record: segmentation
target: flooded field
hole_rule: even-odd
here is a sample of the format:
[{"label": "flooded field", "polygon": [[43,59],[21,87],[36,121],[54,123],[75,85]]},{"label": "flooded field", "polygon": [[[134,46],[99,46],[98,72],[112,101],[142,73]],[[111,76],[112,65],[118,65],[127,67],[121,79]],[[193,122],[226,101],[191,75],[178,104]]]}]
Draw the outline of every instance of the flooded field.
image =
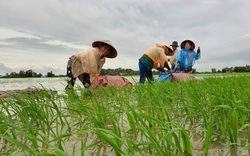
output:
[{"label": "flooded field", "polygon": [[[250,77],[243,77],[223,78],[214,78],[210,77],[206,79],[199,78],[201,81],[196,81],[172,83],[135,85],[127,88],[104,88],[96,92],[85,92],[78,80],[76,89],[67,91],[63,90],[66,84],[65,78],[43,78],[21,79],[0,79],[0,90],[5,90],[24,89],[30,87],[35,87],[55,90],[62,94],[53,93],[47,90],[43,90],[37,94],[25,94],[6,100],[0,100],[1,118],[0,150],[0,154],[15,155],[20,152],[24,155],[41,154],[67,155],[76,156],[90,155],[94,156],[133,155],[172,155],[199,156],[208,155],[219,156],[223,155],[238,156],[247,156],[250,152],[250,109],[250,89]],[[139,77],[128,78],[131,82],[138,81]]]},{"label": "flooded field", "polygon": [[[0,78],[0,91],[11,90],[16,90],[16,89],[20,90],[28,88],[40,88],[45,87],[43,88],[55,90],[61,92],[64,90],[67,83],[65,77],[56,77],[54,78]],[[135,76],[133,77],[127,76],[126,78],[130,80],[132,82],[137,81],[139,80],[139,76]],[[78,79],[76,82],[76,87],[83,87],[80,81]]]}]

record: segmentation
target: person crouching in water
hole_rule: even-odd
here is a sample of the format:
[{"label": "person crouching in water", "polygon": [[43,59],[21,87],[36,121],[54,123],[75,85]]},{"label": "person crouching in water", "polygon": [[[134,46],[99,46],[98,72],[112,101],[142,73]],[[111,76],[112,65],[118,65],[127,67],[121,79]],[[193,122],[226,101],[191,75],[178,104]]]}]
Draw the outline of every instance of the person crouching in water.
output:
[{"label": "person crouching in water", "polygon": [[89,48],[83,51],[81,51],[77,53],[70,57],[68,62],[67,69],[67,79],[68,85],[67,83],[66,89],[74,87],[76,79],[77,78],[80,80],[85,88],[89,88],[91,86],[91,82],[93,81],[96,76],[98,76],[105,62],[105,58],[114,58],[117,56],[117,52],[110,41],[108,40],[103,40],[101,41],[96,41],[92,43],[92,48]]},{"label": "person crouching in water", "polygon": [[[139,60],[140,79],[139,82],[141,83],[145,83],[146,78],[147,78],[149,82],[154,80],[153,78],[152,69],[154,68],[158,70],[159,71],[167,73],[172,73],[172,72],[168,64],[168,60],[167,56],[171,56],[174,54],[173,51],[172,47],[168,44],[156,44],[155,46],[151,47],[146,51],[145,51],[143,55]],[[163,69],[166,67],[168,70]],[[160,63],[160,67],[159,65]]]},{"label": "person crouching in water", "polygon": [[195,45],[193,41],[189,40],[184,40],[181,44],[181,49],[178,53],[176,59],[176,67],[173,71],[177,73],[188,73],[192,71],[192,68],[196,60],[200,59],[201,56],[200,51],[200,47],[198,47],[197,52],[197,53],[194,51],[195,47]]}]

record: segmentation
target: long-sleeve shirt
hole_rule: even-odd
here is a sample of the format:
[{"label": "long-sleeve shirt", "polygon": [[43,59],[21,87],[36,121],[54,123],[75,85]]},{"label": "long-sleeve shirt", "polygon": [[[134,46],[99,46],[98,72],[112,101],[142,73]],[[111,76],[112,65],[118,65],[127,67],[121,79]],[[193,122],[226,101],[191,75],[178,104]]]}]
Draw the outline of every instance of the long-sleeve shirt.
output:
[{"label": "long-sleeve shirt", "polygon": [[99,49],[99,48],[94,47],[96,48],[90,48],[83,51],[81,51],[70,57],[70,58],[72,61],[71,67],[73,76],[76,77],[84,73],[88,73],[90,76],[90,81],[92,82],[97,75],[99,75],[100,72],[105,62],[105,57],[102,57],[102,54]]},{"label": "long-sleeve shirt", "polygon": [[150,58],[153,64],[154,65],[148,64],[150,63],[145,61],[147,60],[142,59],[145,57],[140,58],[139,60],[145,65],[148,70],[151,70],[153,68],[157,69],[159,64],[160,64],[161,67],[164,67],[165,66],[165,62],[168,62],[168,59],[165,54],[165,49],[163,49],[163,48],[156,45],[156,46],[151,47],[146,51],[144,52],[144,56],[145,55],[149,58]]},{"label": "long-sleeve shirt", "polygon": [[188,70],[189,67],[192,67],[196,60],[200,59],[201,56],[200,53],[195,53],[197,52],[186,49],[181,49],[178,53],[176,59],[176,64],[180,63],[181,68],[185,69],[183,70]]},{"label": "long-sleeve shirt", "polygon": [[171,70],[168,64],[168,62],[165,62],[164,66],[161,66],[155,69],[159,70],[157,71],[165,72],[165,69],[163,68],[168,68],[166,69]]},{"label": "long-sleeve shirt", "polygon": [[177,48],[174,52],[174,55],[169,57],[171,58],[168,60],[170,60],[170,64],[173,66],[174,66],[176,62],[176,59],[178,52]]}]

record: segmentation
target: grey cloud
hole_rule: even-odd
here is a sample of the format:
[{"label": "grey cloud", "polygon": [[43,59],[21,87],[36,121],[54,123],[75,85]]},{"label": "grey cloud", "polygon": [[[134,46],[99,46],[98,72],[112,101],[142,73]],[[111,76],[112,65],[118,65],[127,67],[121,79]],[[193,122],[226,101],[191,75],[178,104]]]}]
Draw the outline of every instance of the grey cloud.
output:
[{"label": "grey cloud", "polygon": [[73,51],[77,51],[73,49],[66,46],[59,46],[47,44],[44,42],[51,41],[48,39],[43,39],[25,38],[19,37],[17,38],[11,38],[3,40],[4,42],[11,43],[9,44],[5,44],[1,45],[1,43],[0,42],[1,47],[0,48],[0,52],[2,48],[8,49],[25,50],[30,52],[37,53],[41,52],[41,51],[45,53],[50,53],[52,52],[56,54],[57,53],[68,52]]},{"label": "grey cloud", "polygon": [[[64,59],[68,55],[75,51],[75,49],[60,45],[51,45],[44,43],[49,40],[56,40],[90,46],[94,40],[109,39],[118,50],[118,57],[110,62],[115,62],[113,68],[120,67],[126,68],[127,64],[127,60],[133,59],[133,69],[137,69],[137,60],[145,50],[156,43],[164,43],[176,40],[180,43],[186,39],[191,39],[202,48],[202,59],[196,62],[197,71],[209,71],[216,64],[221,67],[226,66],[229,62],[236,65],[240,63],[245,64],[249,60],[248,49],[249,37],[241,38],[241,36],[250,33],[250,24],[248,18],[250,11],[250,2],[243,0],[236,1],[232,0],[191,0],[187,2],[183,2],[183,0],[144,0],[143,2],[131,0],[107,0],[103,1],[97,0],[84,0],[64,1],[57,0],[53,1],[43,0],[38,1],[28,0],[24,1],[12,0],[7,1],[0,1],[0,27],[16,30],[39,36],[40,39],[34,39],[20,38],[5,40],[5,42],[11,43],[15,46],[0,45],[4,48],[23,49],[37,53],[44,51],[48,51],[52,56],[48,55],[47,57],[54,57],[64,51],[64,56],[59,59]],[[61,60],[63,65],[66,60]],[[241,46],[230,46],[236,44]],[[237,50],[238,55],[234,55]],[[106,64],[111,67],[109,63]]]},{"label": "grey cloud", "polygon": [[3,76],[7,73],[13,72],[11,71],[13,70],[2,63],[0,63],[0,69],[1,73],[0,71],[0,77],[2,75]]},{"label": "grey cloud", "polygon": [[39,73],[41,73],[44,77],[47,73],[52,71],[53,73],[57,75],[62,74],[66,74],[66,66],[65,64],[65,69],[63,69],[58,67],[48,66],[30,66],[20,67],[16,67],[12,68],[7,66],[4,64],[0,63],[0,76],[4,76],[8,73],[9,75],[12,71],[13,72],[19,73],[20,70],[22,70],[26,71],[32,69],[34,72]]}]

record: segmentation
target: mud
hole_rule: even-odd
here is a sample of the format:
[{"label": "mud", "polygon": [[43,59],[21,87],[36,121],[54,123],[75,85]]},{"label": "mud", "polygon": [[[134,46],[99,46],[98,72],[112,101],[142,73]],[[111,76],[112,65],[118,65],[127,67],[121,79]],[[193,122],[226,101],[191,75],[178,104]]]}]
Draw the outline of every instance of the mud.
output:
[{"label": "mud", "polygon": [[[16,96],[27,93],[30,94],[37,94],[41,91],[40,90],[35,88],[30,88],[30,87],[28,88],[19,90],[19,89],[12,90],[8,90],[0,91],[0,98],[5,99],[10,99],[14,96]],[[52,91],[52,93],[57,93],[56,91]]]}]

